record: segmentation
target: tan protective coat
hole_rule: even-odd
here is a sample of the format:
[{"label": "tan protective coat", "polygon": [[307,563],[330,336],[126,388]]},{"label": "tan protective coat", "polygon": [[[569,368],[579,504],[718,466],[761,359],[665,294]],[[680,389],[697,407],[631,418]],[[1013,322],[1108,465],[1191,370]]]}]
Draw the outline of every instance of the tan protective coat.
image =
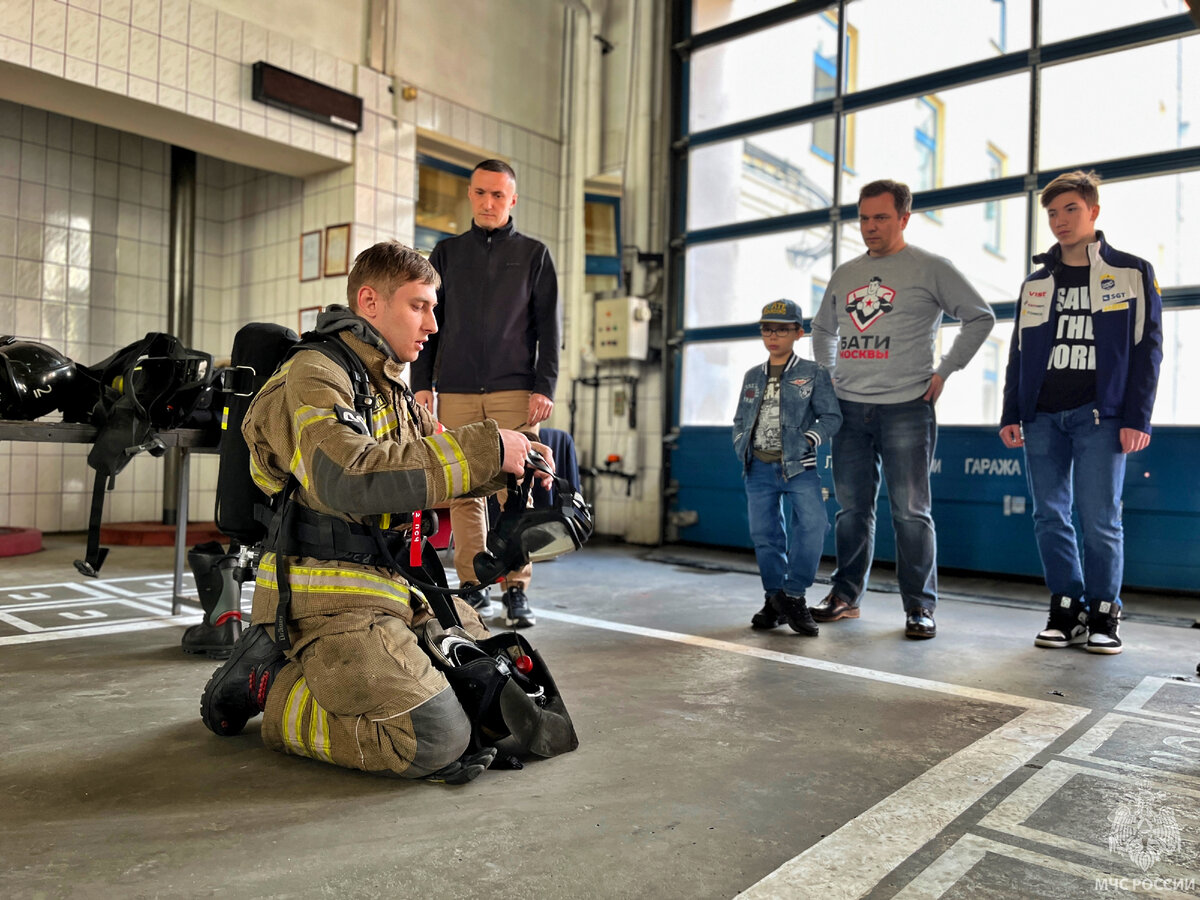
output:
[{"label": "tan protective coat", "polygon": [[[293,499],[314,510],[361,523],[378,522],[385,528],[392,515],[446,505],[451,495],[493,493],[501,484],[498,428],[491,420],[439,434],[437,422],[423,409],[407,402],[400,377],[402,370],[376,332],[356,316],[347,313],[339,335],[367,366],[376,398],[370,435],[353,422],[353,390],[345,369],[316,350],[300,351],[267,382],[251,405],[243,425],[255,480],[269,495],[280,491],[291,474],[300,482]],[[292,591],[289,660],[268,694],[262,731],[264,741],[271,749],[373,772],[406,773],[419,751],[411,712],[450,687],[442,674],[433,668],[411,629],[433,616],[421,593],[386,569],[345,562],[289,556],[288,582]],[[252,623],[273,627],[279,597],[275,553],[263,554],[253,600]],[[471,634],[486,637],[488,631],[470,605],[455,599],[460,618]]]}]

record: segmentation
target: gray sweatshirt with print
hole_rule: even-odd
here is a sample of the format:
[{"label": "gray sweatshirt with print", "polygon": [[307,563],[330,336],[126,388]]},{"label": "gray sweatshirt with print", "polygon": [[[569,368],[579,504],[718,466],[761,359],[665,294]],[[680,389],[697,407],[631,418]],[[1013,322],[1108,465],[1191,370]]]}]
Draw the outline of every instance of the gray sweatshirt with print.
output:
[{"label": "gray sweatshirt with print", "polygon": [[[838,399],[869,403],[901,403],[923,396],[935,371],[944,379],[967,364],[987,338],[994,324],[994,314],[980,295],[949,261],[909,244],[902,251],[883,257],[861,256],[838,267],[833,274],[813,323],[812,341],[815,358],[832,373]],[[934,343],[944,312],[962,323],[950,349],[935,366]]]}]

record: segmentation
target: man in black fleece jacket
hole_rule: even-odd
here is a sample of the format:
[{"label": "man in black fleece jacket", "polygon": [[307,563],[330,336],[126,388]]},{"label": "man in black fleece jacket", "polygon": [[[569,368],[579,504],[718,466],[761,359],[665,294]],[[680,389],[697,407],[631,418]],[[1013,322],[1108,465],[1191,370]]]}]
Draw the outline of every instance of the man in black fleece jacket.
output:
[{"label": "man in black fleece jacket", "polygon": [[[515,171],[505,162],[493,159],[480,162],[472,173],[468,190],[474,219],[469,232],[439,242],[429,259],[442,278],[436,310],[438,328],[412,367],[412,385],[417,402],[433,412],[436,387],[438,419],[449,429],[490,418],[500,427],[518,430],[536,438],[539,424],[551,415],[558,369],[559,299],[556,272],[547,246],[516,231],[510,212],[517,202]],[[487,526],[486,500],[462,497],[451,502],[450,513],[455,545],[455,566],[462,585],[478,582],[472,561],[484,549]],[[536,623],[526,595],[532,569],[529,565],[502,578],[506,627],[528,627]],[[467,596],[482,616],[491,613],[485,585]]]}]

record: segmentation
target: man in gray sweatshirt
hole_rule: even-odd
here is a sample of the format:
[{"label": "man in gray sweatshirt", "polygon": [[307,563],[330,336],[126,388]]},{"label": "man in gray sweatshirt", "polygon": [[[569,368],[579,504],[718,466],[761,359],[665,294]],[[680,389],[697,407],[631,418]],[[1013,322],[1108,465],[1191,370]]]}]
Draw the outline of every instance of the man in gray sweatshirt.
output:
[{"label": "man in gray sweatshirt", "polygon": [[[815,359],[830,370],[845,420],[831,447],[836,498],[840,506],[835,527],[837,562],[829,595],[811,611],[821,623],[857,617],[874,554],[875,515],[881,468],[887,484],[896,544],[897,576],[906,615],[906,637],[923,640],[937,636],[934,616],[937,600],[936,539],[931,510],[930,469],[936,442],[935,404],[949,375],[965,366],[990,334],[995,317],[985,301],[949,261],[906,243],[903,232],[910,218],[912,194],[905,184],[883,179],[863,186],[859,199],[860,229],[868,252],[836,268],[812,325]],[[949,351],[935,366],[934,343],[944,313],[960,321],[962,326]]]}]

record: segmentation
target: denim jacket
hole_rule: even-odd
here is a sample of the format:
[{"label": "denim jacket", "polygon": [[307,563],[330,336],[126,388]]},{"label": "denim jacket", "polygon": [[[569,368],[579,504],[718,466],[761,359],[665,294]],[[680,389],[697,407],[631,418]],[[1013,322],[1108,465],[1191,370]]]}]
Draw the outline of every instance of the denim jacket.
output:
[{"label": "denim jacket", "polygon": [[[785,478],[790,478],[816,465],[816,447],[831,439],[842,424],[842,416],[829,373],[815,362],[794,355],[786,365],[780,379],[780,421],[782,441],[782,470]],[[743,474],[748,471],[753,454],[752,436],[767,384],[768,362],[748,370],[744,378],[732,429],[734,449],[742,463]]]}]

